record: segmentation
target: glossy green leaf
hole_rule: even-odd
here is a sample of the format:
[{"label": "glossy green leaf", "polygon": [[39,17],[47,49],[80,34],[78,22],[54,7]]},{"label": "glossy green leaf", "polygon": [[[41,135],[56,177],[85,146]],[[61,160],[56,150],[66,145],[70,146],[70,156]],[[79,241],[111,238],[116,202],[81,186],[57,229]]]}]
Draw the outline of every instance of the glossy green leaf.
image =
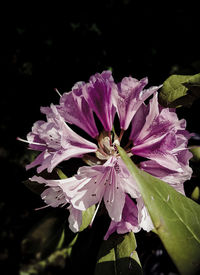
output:
[{"label": "glossy green leaf", "polygon": [[179,270],[181,274],[187,275],[197,274],[200,270],[200,206],[192,200],[184,196],[178,192],[168,184],[139,169],[131,160],[126,153],[120,146],[118,148],[121,157],[137,183],[146,206],[149,212],[158,235],[160,238],[169,254]]},{"label": "glossy green leaf", "polygon": [[199,97],[200,97],[200,73],[198,74],[196,74],[187,79],[183,84],[183,85],[191,91],[194,96]]},{"label": "glossy green leaf", "polygon": [[133,275],[131,274],[139,275],[143,274],[138,256],[136,250],[135,252],[136,246],[136,241],[133,232],[122,235],[114,234],[107,240],[102,243],[99,253],[95,271],[95,275]]},{"label": "glossy green leaf", "polygon": [[81,232],[82,231],[89,226],[90,223],[95,212],[95,205],[92,206],[86,210],[82,212],[82,224],[79,231]]},{"label": "glossy green leaf", "polygon": [[170,107],[174,108],[184,106],[191,106],[195,99],[199,98],[200,96],[200,74],[195,74],[197,75],[172,75],[164,81],[163,86],[159,94],[159,103],[165,107]]}]

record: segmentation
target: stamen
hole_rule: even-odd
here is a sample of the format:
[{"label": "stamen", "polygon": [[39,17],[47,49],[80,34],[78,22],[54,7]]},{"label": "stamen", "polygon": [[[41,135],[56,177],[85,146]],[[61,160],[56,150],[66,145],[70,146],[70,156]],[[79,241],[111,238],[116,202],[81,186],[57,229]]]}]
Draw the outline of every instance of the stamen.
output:
[{"label": "stamen", "polygon": [[20,141],[30,144],[42,146],[46,146],[46,144],[39,143],[31,141],[29,141],[18,137],[16,138],[19,142]]},{"label": "stamen", "polygon": [[130,139],[129,141],[124,148],[125,151],[132,143],[132,141]]},{"label": "stamen", "polygon": [[112,188],[111,186],[112,189],[110,201],[110,203],[113,203],[115,194],[115,183],[116,179],[117,178],[113,179],[115,177],[114,173],[114,169],[112,169],[110,179],[112,183]]},{"label": "stamen", "polygon": [[103,155],[107,157],[107,155],[103,150],[102,148],[98,148],[97,151],[98,151]]},{"label": "stamen", "polygon": [[119,139],[120,143],[121,141],[121,140],[124,134],[125,130],[123,129],[121,129]]},{"label": "stamen", "polygon": [[33,209],[37,211],[43,209],[50,207],[50,205],[45,205],[45,206]]},{"label": "stamen", "polygon": [[97,213],[102,200],[102,197],[98,204],[95,211],[89,226],[91,227],[95,218]]},{"label": "stamen", "polygon": [[110,142],[110,146],[112,146],[112,141],[111,132],[109,130],[108,135]]},{"label": "stamen", "polygon": [[57,88],[54,89],[61,98],[62,96],[58,90]]}]

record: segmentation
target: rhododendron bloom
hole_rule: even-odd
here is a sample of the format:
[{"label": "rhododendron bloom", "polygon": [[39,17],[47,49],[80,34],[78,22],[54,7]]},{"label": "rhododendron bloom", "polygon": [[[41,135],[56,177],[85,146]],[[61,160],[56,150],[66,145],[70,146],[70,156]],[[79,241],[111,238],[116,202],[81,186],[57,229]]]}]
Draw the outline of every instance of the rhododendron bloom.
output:
[{"label": "rhododendron bloom", "polygon": [[[185,130],[186,126],[185,120],[179,120],[174,109],[160,107],[157,97],[157,91],[161,86],[155,86],[143,89],[148,83],[148,79],[144,78],[140,80],[130,77],[123,78],[121,82],[116,85],[110,71],[106,71],[101,74],[96,74],[90,78],[89,83],[78,82],[69,93],[64,93],[60,100],[60,105],[40,108],[47,118],[47,122],[43,121],[36,122],[27,137],[30,149],[41,151],[38,157],[26,168],[38,167],[37,172],[47,169],[49,173],[60,163],[71,158],[81,158],[89,165],[80,167],[73,177],[57,180],[48,180],[36,175],[30,179],[44,185],[48,188],[40,195],[46,204],[53,207],[64,206],[70,210],[69,225],[72,231],[79,231],[82,221],[82,212],[96,204],[96,209],[91,222],[92,223],[98,211],[100,204],[104,206],[111,220],[105,239],[116,230],[119,234],[132,231],[137,232],[142,228],[148,231],[153,229],[153,225],[136,183],[118,153],[116,145],[125,144],[125,149],[129,155],[139,168],[161,179],[171,185],[179,192],[184,193],[183,182],[190,178],[192,171],[188,164],[192,154],[187,150],[187,142],[191,135]],[[87,133],[94,142],[89,141],[74,132],[66,123],[76,125]],[[119,129],[113,127],[113,122],[117,113],[119,121]],[[128,139],[124,133],[130,126],[130,133]],[[104,129],[96,125],[96,118],[100,121]],[[152,96],[148,103],[143,101]]]}]

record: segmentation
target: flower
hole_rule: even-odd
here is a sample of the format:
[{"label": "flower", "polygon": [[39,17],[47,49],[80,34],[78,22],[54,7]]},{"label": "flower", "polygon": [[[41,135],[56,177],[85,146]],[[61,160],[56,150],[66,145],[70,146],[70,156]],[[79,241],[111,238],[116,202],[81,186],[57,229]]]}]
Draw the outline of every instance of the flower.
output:
[{"label": "flower", "polygon": [[34,125],[31,132],[27,135],[27,139],[29,144],[29,148],[34,150],[43,151],[38,156],[31,164],[27,165],[27,169],[40,165],[37,170],[39,173],[45,169],[50,173],[57,165],[57,164],[72,157],[79,157],[86,153],[93,152],[97,151],[97,146],[93,143],[83,138],[70,129],[58,112],[57,108],[53,105],[51,105],[51,108],[49,108],[47,116],[47,122],[43,121],[37,121]]},{"label": "flower", "polygon": [[[179,120],[174,110],[161,107],[158,102],[157,91],[161,86],[155,86],[144,90],[148,82],[147,77],[140,80],[129,77],[123,78],[121,82],[116,85],[110,71],[105,71],[100,74],[98,73],[91,77],[88,83],[78,82],[69,93],[64,93],[60,100],[60,105],[40,108],[42,112],[47,116],[47,122],[41,121],[36,122],[27,137],[30,149],[41,151],[39,155],[27,168],[38,166],[37,171],[39,172],[45,169],[50,172],[60,163],[74,157],[82,158],[89,166],[81,166],[73,177],[60,180],[47,180],[39,176],[34,176],[30,180],[46,185],[47,189],[40,195],[46,204],[53,207],[64,206],[69,209],[69,225],[71,230],[75,232],[79,231],[82,221],[82,212],[96,204],[96,209],[91,222],[92,223],[100,205],[104,205],[111,220],[105,239],[116,230],[119,234],[131,231],[137,232],[142,228],[149,232],[154,227],[138,188],[137,184],[129,172],[118,153],[116,145],[123,144],[126,139],[125,131],[130,127],[130,135],[124,148],[137,164],[139,168],[163,180],[174,187],[178,191],[184,194],[183,182],[191,177],[192,171],[188,163],[192,155],[187,148],[187,142],[191,135],[185,130],[186,126],[185,120]],[[77,126],[86,132],[95,142],[91,142],[75,133],[65,122]],[[119,119],[119,137],[116,129],[112,128],[116,112]],[[104,129],[99,133],[94,114],[101,123]],[[147,105],[144,101],[152,95]]]}]

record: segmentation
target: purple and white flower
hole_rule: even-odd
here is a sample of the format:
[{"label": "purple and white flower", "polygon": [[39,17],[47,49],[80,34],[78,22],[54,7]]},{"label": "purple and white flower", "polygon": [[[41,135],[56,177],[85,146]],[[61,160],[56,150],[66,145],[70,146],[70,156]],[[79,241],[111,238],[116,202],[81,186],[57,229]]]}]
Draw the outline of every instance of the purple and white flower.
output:
[{"label": "purple and white flower", "polygon": [[[54,207],[67,206],[70,212],[69,223],[71,230],[75,232],[79,231],[82,221],[82,212],[96,204],[96,208],[92,223],[100,205],[104,205],[111,220],[109,228],[105,236],[105,240],[115,231],[120,234],[131,231],[137,232],[142,228],[148,231],[153,230],[153,225],[136,183],[118,154],[116,145],[122,144],[125,139],[125,131],[131,126],[129,138],[125,149],[131,157],[139,156],[141,162],[137,163],[138,167],[170,184],[179,192],[184,193],[183,183],[191,177],[192,171],[189,165],[189,160],[192,156],[186,146],[191,135],[186,130],[186,121],[178,119],[175,110],[161,107],[158,102],[157,91],[161,86],[156,86],[144,89],[148,82],[147,77],[140,80],[130,77],[124,77],[120,83],[116,84],[109,70],[91,77],[88,83],[78,82],[69,93],[64,93],[60,100],[60,104],[55,106],[41,108],[42,113],[46,115],[47,121],[37,121],[26,138],[30,148],[41,152],[35,160],[27,166],[27,169],[38,166],[37,171],[41,172],[46,168],[49,173],[60,163],[71,158],[82,158],[90,166],[81,166],[73,177],[60,180],[47,180],[39,176],[35,176],[30,179],[46,185],[47,189],[40,195],[47,205]],[[89,141],[76,133],[69,127],[67,123],[76,125],[87,133],[94,141]],[[113,124],[116,113],[119,120],[119,136],[113,129]],[[101,123],[104,129],[100,132],[95,122],[94,114]],[[147,104],[143,101],[152,96]]]}]

